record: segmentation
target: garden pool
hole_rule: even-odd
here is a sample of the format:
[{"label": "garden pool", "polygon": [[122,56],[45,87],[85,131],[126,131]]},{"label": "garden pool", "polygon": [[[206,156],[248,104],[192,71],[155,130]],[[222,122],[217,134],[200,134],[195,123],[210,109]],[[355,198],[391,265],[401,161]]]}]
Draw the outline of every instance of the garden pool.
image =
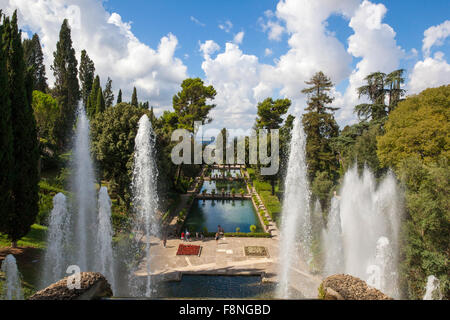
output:
[{"label": "garden pool", "polygon": [[261,283],[261,276],[227,276],[205,275],[183,275],[181,281],[172,281],[160,283],[157,290],[158,297],[163,298],[231,298],[264,299],[270,299],[274,297],[275,293],[275,285],[270,283]]},{"label": "garden pool", "polygon": [[216,232],[219,224],[227,232],[236,232],[236,228],[239,227],[241,232],[247,233],[250,232],[250,226],[254,224],[257,228],[256,232],[263,232],[261,225],[253,207],[251,200],[194,200],[194,202],[185,223],[185,227],[194,232],[201,232],[205,226],[209,232]]},{"label": "garden pool", "polygon": [[247,194],[247,190],[245,182],[241,181],[229,181],[211,180],[209,181],[204,181],[201,189],[200,192],[201,193],[204,191],[209,194],[212,193],[212,190],[215,190],[216,194],[221,194],[223,188],[226,193],[231,193],[231,191],[234,187],[236,194],[239,194],[240,189],[243,189]]}]

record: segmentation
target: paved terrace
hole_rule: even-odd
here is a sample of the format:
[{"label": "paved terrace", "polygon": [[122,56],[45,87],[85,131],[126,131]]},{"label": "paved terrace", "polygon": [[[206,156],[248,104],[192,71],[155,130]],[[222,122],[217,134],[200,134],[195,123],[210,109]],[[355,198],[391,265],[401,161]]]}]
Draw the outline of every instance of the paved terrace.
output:
[{"label": "paved terrace", "polygon": [[[165,249],[159,239],[155,238],[151,240],[151,253],[152,257],[151,268],[151,274],[169,280],[179,280],[182,274],[239,275],[262,275],[263,281],[272,282],[277,282],[278,259],[278,241],[270,238],[223,238],[216,242],[214,239],[209,239],[186,242],[176,239],[169,239]],[[299,263],[297,267],[292,269],[293,280],[291,284],[293,288],[300,292],[306,298],[317,298],[318,293],[317,289],[321,283],[321,278],[310,274],[306,271],[306,268]],[[203,247],[200,256],[176,256],[179,243],[199,245]],[[251,257],[245,256],[244,246],[262,246],[266,248],[268,252],[268,256],[264,257]],[[139,276],[147,276],[146,265],[145,259],[141,265],[140,269],[136,274]]]}]

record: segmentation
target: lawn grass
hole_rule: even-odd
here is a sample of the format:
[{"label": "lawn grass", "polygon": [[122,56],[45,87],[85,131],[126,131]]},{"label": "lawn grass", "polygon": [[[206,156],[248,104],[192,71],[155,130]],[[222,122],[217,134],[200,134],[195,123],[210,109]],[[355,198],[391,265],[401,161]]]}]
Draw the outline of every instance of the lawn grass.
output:
[{"label": "lawn grass", "polygon": [[[31,228],[30,232],[28,234],[18,241],[17,246],[20,247],[30,247],[34,248],[43,249],[46,247],[46,237],[47,227],[35,224]],[[6,235],[0,233],[0,247],[10,247],[12,243],[8,240]]]}]

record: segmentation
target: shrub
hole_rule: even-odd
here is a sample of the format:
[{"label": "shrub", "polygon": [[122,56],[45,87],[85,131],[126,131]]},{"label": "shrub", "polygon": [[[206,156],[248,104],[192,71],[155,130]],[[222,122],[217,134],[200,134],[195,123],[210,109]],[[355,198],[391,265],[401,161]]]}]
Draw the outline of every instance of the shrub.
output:
[{"label": "shrub", "polygon": [[257,228],[255,225],[251,225],[250,227],[251,233],[255,233]]},{"label": "shrub", "polygon": [[232,187],[231,192],[231,194],[234,196],[236,192],[234,187],[233,189]]},{"label": "shrub", "polygon": [[240,232],[240,228],[238,226],[236,229],[236,233],[239,233]]}]

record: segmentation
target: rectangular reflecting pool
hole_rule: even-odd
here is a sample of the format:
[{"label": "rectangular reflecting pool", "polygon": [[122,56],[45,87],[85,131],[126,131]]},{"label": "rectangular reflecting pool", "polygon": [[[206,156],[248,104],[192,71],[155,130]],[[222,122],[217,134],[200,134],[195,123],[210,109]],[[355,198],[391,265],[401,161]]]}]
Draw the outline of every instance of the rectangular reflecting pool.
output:
[{"label": "rectangular reflecting pool", "polygon": [[224,175],[226,176],[224,177],[228,177],[230,176],[234,178],[242,175],[240,169],[214,169],[211,171],[212,177],[220,177]]},{"label": "rectangular reflecting pool", "polygon": [[237,227],[239,227],[241,232],[250,233],[250,226],[254,224],[257,228],[256,232],[262,232],[263,230],[255,211],[251,200],[195,200],[189,213],[186,221],[184,227],[196,232],[196,231],[201,232],[205,226],[209,232],[216,232],[219,225],[224,228],[225,232],[235,232]]},{"label": "rectangular reflecting pool", "polygon": [[241,181],[222,181],[218,180],[216,181],[212,180],[210,181],[204,181],[201,189],[200,192],[201,193],[205,190],[208,194],[212,193],[212,190],[215,190],[216,194],[220,194],[222,192],[222,188],[226,193],[231,193],[231,191],[234,187],[236,194],[239,194],[240,189],[243,189],[247,194],[247,190],[245,182]]},{"label": "rectangular reflecting pool", "polygon": [[157,296],[161,298],[236,298],[259,299],[269,299],[274,297],[275,293],[275,285],[261,282],[261,276],[223,276],[201,275],[183,275],[181,281],[171,281],[158,284]]}]

